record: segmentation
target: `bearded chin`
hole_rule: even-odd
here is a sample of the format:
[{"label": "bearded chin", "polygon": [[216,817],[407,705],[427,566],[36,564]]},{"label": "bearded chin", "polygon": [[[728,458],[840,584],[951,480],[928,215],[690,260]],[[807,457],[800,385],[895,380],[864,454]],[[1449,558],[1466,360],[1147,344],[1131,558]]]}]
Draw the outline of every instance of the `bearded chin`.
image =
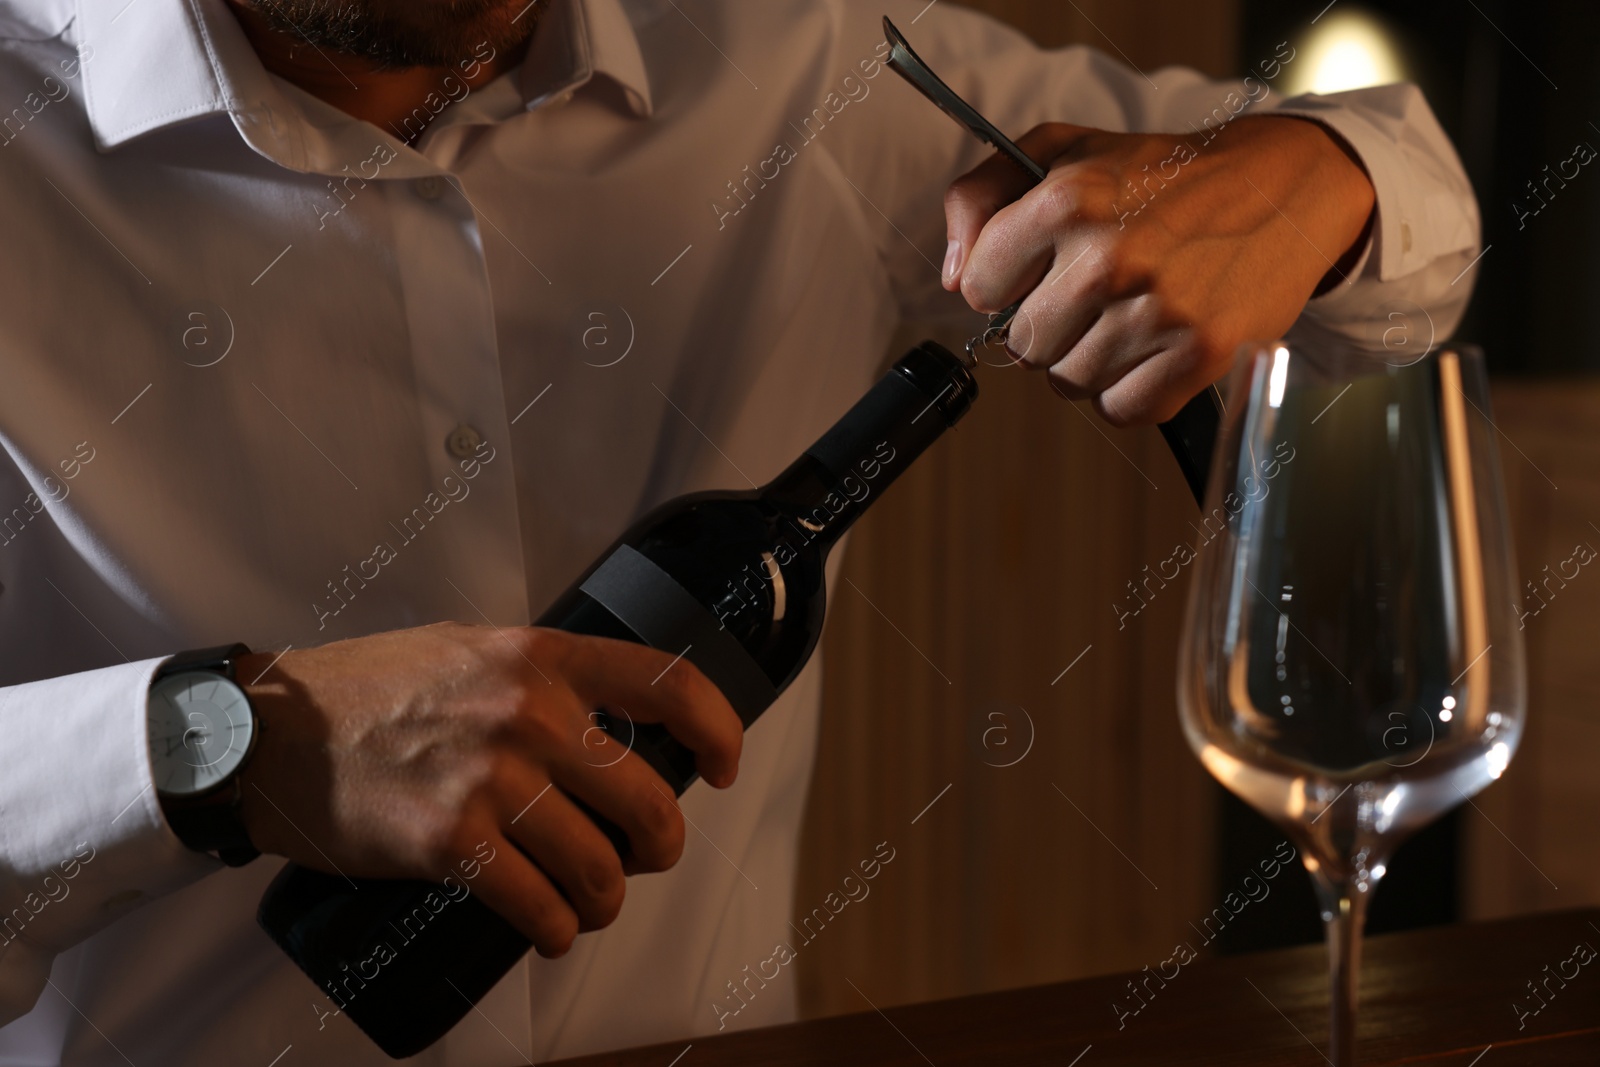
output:
[{"label": "bearded chin", "polygon": [[269,20],[279,31],[320,50],[363,59],[381,69],[392,70],[419,67],[453,67],[475,55],[481,59],[486,46],[495,54],[508,53],[527,38],[547,0],[527,4],[526,0],[251,0],[251,8]]}]

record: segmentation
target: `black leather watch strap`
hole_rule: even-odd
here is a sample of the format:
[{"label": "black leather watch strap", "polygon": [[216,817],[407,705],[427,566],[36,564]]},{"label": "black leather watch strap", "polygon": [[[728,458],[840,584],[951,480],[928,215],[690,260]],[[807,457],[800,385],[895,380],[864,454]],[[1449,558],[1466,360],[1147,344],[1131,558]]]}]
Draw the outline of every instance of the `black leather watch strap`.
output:
[{"label": "black leather watch strap", "polygon": [[236,774],[216,790],[195,798],[163,798],[164,813],[175,834],[191,849],[215,853],[228,866],[241,866],[259,857],[260,853],[254,846],[244,828],[241,815],[242,791]]},{"label": "black leather watch strap", "polygon": [[238,657],[250,654],[251,650],[243,642],[176,653],[157,669],[155,678],[159,679],[191,670],[207,670],[224,675],[231,681],[235,679],[235,662]]},{"label": "black leather watch strap", "polygon": [[[241,866],[259,857],[244,827],[241,811],[242,791],[237,771],[213,789],[192,797],[161,796],[160,801],[168,824],[183,843],[191,849],[215,853],[228,866]],[[177,653],[156,671],[156,680],[191,671],[210,671],[236,682],[235,663],[238,657],[250,654],[250,649],[241,643]],[[255,729],[261,729],[258,718]]]}]

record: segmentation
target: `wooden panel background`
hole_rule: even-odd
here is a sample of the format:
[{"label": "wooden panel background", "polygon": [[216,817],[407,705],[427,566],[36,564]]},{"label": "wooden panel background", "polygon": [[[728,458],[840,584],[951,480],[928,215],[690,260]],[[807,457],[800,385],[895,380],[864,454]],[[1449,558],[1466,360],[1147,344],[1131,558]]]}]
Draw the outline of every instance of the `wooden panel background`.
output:
[{"label": "wooden panel background", "polygon": [[1600,551],[1600,381],[1496,383],[1493,397],[1521,580],[1539,582],[1557,576],[1539,590],[1544,602],[1526,594],[1522,609],[1538,612],[1523,619],[1529,678],[1529,717],[1521,748],[1501,782],[1480,796],[1467,814],[1467,905],[1471,917],[1493,917],[1530,911],[1570,908],[1600,903],[1600,857],[1595,834],[1600,797],[1600,558],[1584,566],[1573,559],[1577,545]]},{"label": "wooden panel background", "polygon": [[[864,898],[818,932],[796,961],[803,1015],[813,1016],[1155,965],[1213,905],[1211,786],[1179,733],[1174,699],[1175,643],[1188,583],[1181,575],[1120,629],[1114,603],[1132,603],[1125,586],[1194,538],[1195,506],[1156,430],[1114,431],[1050,394],[1040,377],[985,367],[979,402],[960,428],[913,468],[852,536],[825,637],[825,709],[797,892],[797,924],[884,840],[897,851]],[[1147,69],[1179,62],[1222,76],[1234,70],[1235,0],[1077,0],[989,0],[972,4],[1011,21],[1044,44],[1090,43]]]}]

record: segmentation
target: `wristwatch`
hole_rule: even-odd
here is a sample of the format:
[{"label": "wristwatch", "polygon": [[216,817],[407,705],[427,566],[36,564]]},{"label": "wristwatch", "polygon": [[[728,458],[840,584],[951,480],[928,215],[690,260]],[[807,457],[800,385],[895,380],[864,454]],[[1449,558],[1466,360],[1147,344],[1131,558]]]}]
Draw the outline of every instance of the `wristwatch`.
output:
[{"label": "wristwatch", "polygon": [[254,710],[234,676],[236,659],[251,652],[243,643],[179,653],[159,667],[150,687],[147,704],[148,741],[153,779],[166,820],[178,838],[191,849],[213,853],[230,866],[241,866],[260,856],[246,833],[241,815],[242,789],[238,773],[252,753],[260,727]]}]

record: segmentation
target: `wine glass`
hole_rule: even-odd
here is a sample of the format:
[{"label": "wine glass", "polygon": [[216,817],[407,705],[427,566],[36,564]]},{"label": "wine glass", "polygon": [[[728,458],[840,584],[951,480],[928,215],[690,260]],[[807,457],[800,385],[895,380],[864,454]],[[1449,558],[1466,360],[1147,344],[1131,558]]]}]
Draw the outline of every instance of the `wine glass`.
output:
[{"label": "wine glass", "polygon": [[1314,882],[1326,929],[1331,978],[1330,1061],[1337,1067],[1353,1065],[1360,940],[1367,902],[1402,839],[1501,776],[1518,745],[1525,710],[1524,658],[1513,595],[1516,583],[1482,354],[1471,348],[1440,349],[1400,366],[1345,342],[1309,341],[1247,346],[1240,352],[1215,453],[1180,653],[1178,695],[1185,735],[1210,773],[1291,835]]}]

